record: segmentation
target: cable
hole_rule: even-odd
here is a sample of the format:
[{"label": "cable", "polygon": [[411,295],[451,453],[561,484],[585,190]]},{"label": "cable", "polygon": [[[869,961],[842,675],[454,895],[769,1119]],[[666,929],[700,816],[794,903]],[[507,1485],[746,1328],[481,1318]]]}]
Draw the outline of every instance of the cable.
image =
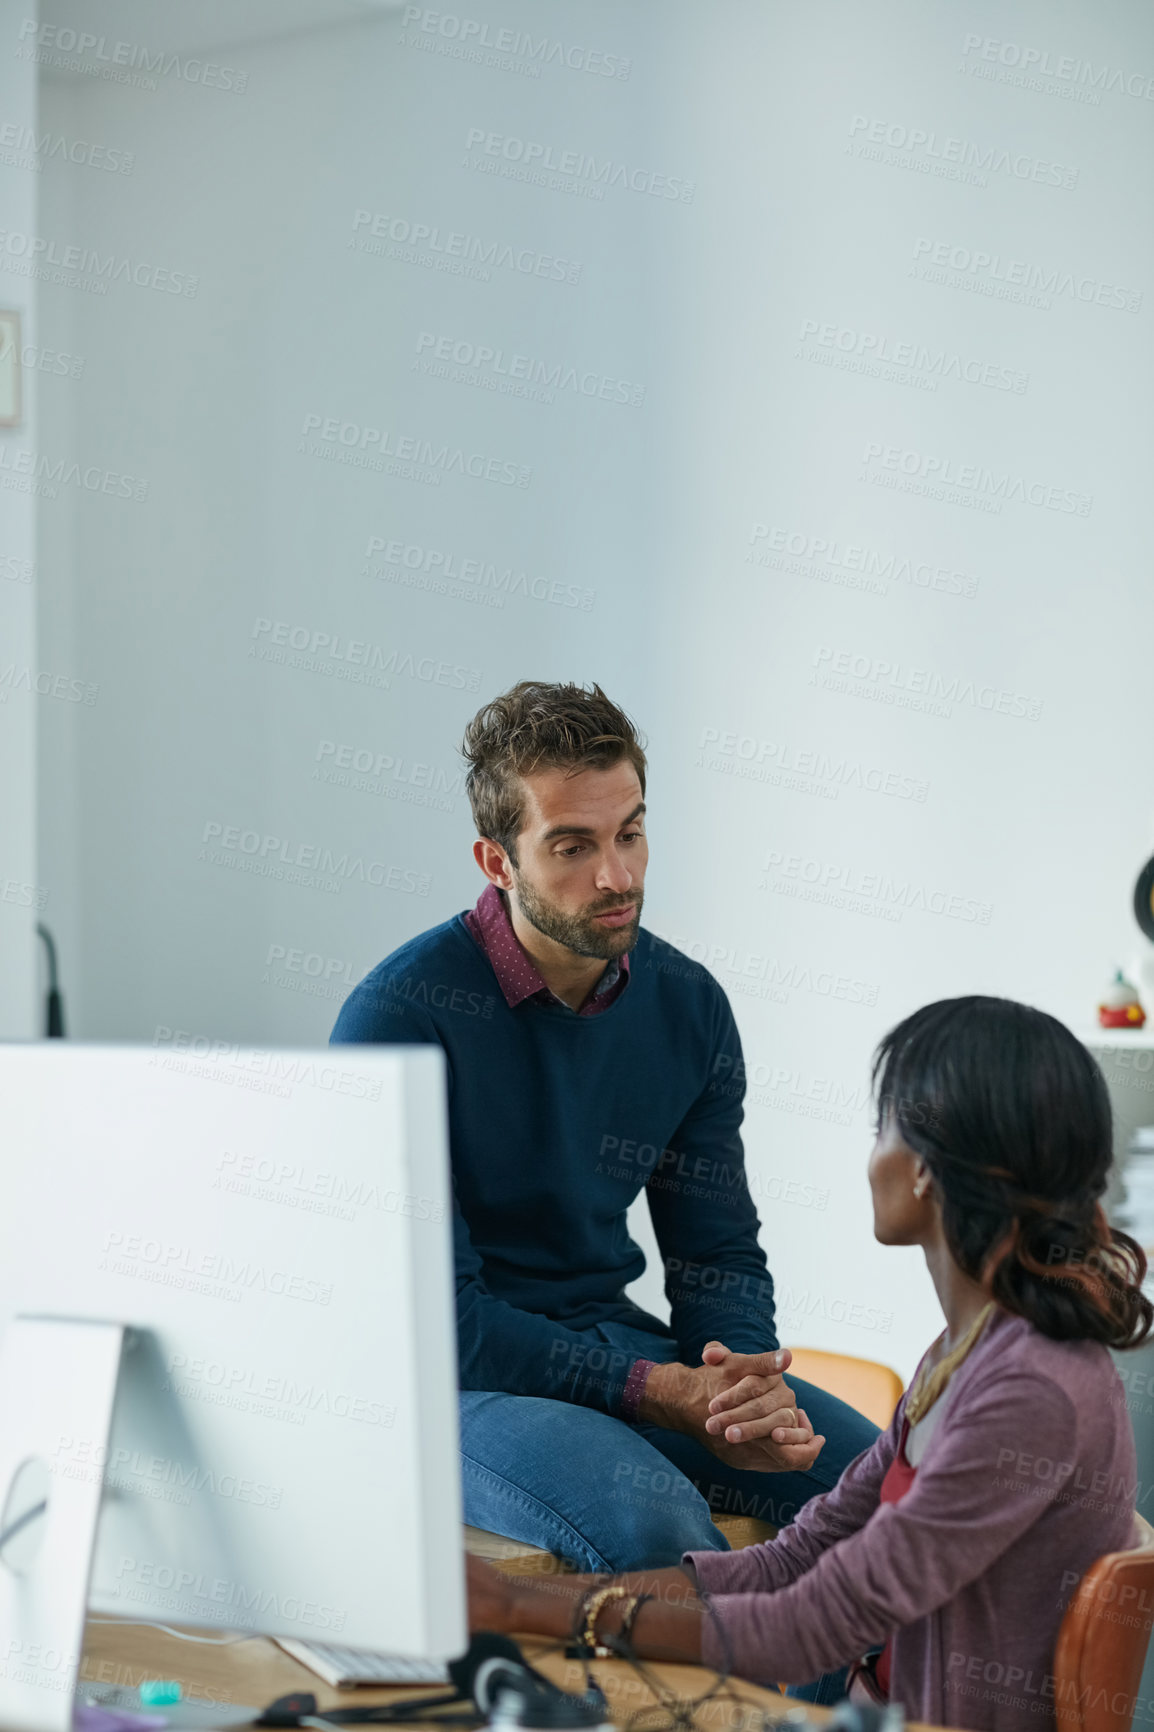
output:
[{"label": "cable", "polygon": [[48,1037],[62,1038],[65,1034],[63,1001],[59,986],[56,945],[48,928],[42,923],[37,923],[36,930],[46,947],[49,981],[49,986],[46,1001],[46,1025],[45,1032]]},{"label": "cable", "polygon": [[159,1630],[181,1640],[204,1645],[219,1646],[231,1645],[250,1640],[259,1639],[258,1634],[251,1632],[238,1635],[222,1637],[210,1637],[194,1635],[167,1625],[151,1621],[98,1617],[92,1617],[86,1621],[93,1624],[110,1625],[138,1628],[150,1628]]},{"label": "cable", "polygon": [[[468,1701],[476,1682],[467,1687],[457,1679],[458,1693],[346,1709],[318,1710],[314,1694],[295,1692],[270,1704],[256,1722],[259,1726],[309,1728],[314,1732],[335,1732],[344,1727],[418,1723],[430,1728],[483,1725],[489,1708],[474,1708]],[[697,1698],[682,1700],[665,1687],[633,1650],[631,1644],[608,1634],[602,1638],[606,1646],[617,1644],[622,1657],[654,1698],[654,1703],[627,1717],[623,1726],[647,1732],[706,1732],[696,1714],[707,1700],[725,1700],[737,1710],[728,1723],[731,1732],[776,1732],[797,1715],[796,1708],[784,1704],[780,1716],[737,1692],[727,1671],[715,1673],[707,1689]],[[586,1681],[603,1706],[605,1720],[611,1717],[612,1705],[594,1679],[587,1655],[582,1657]],[[566,1652],[567,1644],[559,1641],[536,1651],[535,1660]],[[546,1687],[563,1702],[577,1704],[581,1700],[546,1682]],[[728,1667],[729,1649],[726,1634],[719,1624],[719,1634]],[[521,1662],[532,1677],[536,1669],[521,1656]],[[520,1725],[516,1710],[511,1710],[511,1724]],[[715,1608],[709,1607],[707,1614],[717,1620]],[[466,1712],[440,1712],[445,1707]],[[531,1710],[525,1725],[534,1720]]]},{"label": "cable", "polygon": [[[232,1636],[218,1637],[197,1636],[164,1624],[148,1621],[95,1617],[86,1621],[95,1624],[157,1629],[178,1639],[193,1643],[216,1646],[232,1645],[255,1638],[252,1633]],[[0,1551],[34,1519],[44,1514],[47,1508],[46,1498],[27,1509],[0,1534]]]},{"label": "cable", "polygon": [[784,1708],[779,1719],[764,1705],[739,1695],[732,1680],[732,1651],[728,1633],[709,1595],[701,1591],[699,1596],[706,1615],[712,1620],[722,1649],[723,1665],[699,1697],[684,1699],[665,1687],[646,1662],[636,1652],[632,1640],[623,1640],[619,1634],[605,1634],[604,1644],[616,1651],[656,1699],[652,1705],[640,1708],[625,1721],[626,1732],[699,1732],[698,1711],[711,1700],[725,1701],[748,1713],[730,1722],[733,1732],[740,1732],[744,1725],[751,1732],[769,1732],[781,1724],[790,1710]]},{"label": "cable", "polygon": [[[728,1635],[708,1594],[699,1595],[707,1615],[712,1619],[723,1649],[723,1669],[716,1672],[708,1688],[697,1698],[682,1699],[665,1687],[636,1652],[631,1642],[609,1633],[603,1639],[605,1646],[613,1647],[655,1698],[654,1704],[637,1709],[625,1722],[626,1732],[700,1732],[696,1712],[710,1700],[724,1700],[753,1711],[753,1732],[764,1732],[780,1724],[765,1707],[737,1694],[732,1685],[732,1656]],[[344,1722],[400,1719],[404,1711],[412,1712],[413,1703],[380,1704],[378,1709],[334,1710],[332,1718],[301,1716],[297,1724],[328,1732]],[[155,1629],[185,1642],[211,1646],[226,1646],[260,1638],[252,1632],[220,1637],[199,1636],[155,1621],[94,1617],[86,1621],[92,1624]],[[47,1508],[46,1500],[29,1508],[0,1535],[0,1552],[10,1539]],[[445,1725],[474,1724],[477,1716],[436,1716],[429,1716]],[[587,1656],[582,1659],[588,1691],[598,1688]],[[450,1705],[452,1697],[419,1701],[417,1707]],[[562,1653],[567,1643],[559,1642],[543,1650],[543,1654]],[[669,1719],[655,1722],[646,1718],[663,1712]],[[731,1732],[741,1732],[741,1722],[734,1721]]]},{"label": "cable", "polygon": [[37,1504],[31,1506],[12,1522],[0,1535],[0,1552],[7,1545],[9,1541],[35,1518],[45,1513],[47,1506],[47,1500],[43,1499]]}]

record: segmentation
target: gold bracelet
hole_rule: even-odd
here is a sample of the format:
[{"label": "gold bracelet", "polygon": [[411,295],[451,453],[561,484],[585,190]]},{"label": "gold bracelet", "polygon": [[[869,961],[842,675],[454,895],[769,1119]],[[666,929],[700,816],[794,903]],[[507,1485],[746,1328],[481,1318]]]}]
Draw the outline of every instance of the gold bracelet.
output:
[{"label": "gold bracelet", "polygon": [[585,1618],[582,1639],[586,1652],[595,1658],[604,1659],[614,1657],[614,1651],[597,1641],[596,1620],[603,1607],[612,1600],[629,1598],[627,1591],[619,1585],[613,1585],[599,1590],[588,1597],[585,1606]]}]

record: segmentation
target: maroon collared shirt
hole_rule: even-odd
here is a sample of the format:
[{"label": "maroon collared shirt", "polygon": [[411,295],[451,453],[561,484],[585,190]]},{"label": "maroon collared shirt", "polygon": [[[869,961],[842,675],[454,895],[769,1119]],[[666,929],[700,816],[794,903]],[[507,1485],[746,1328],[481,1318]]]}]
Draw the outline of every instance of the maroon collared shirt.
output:
[{"label": "maroon collared shirt", "polygon": [[[507,1004],[513,1008],[526,1001],[559,1005],[565,1004],[548,986],[536,965],[517,939],[503,896],[496,886],[489,883],[481,894],[474,908],[463,916],[467,929],[492,966]],[[629,979],[629,957],[627,952],[618,959],[610,961],[591,994],[574,1014],[585,1016],[595,1015],[607,1009],[624,991]]]}]

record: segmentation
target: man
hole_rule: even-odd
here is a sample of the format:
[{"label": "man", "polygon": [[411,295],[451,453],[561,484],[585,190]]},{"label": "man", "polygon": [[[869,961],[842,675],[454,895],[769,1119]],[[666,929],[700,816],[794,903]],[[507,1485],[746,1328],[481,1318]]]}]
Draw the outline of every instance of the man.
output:
[{"label": "man", "polygon": [[[874,1440],[877,1428],[835,1398],[781,1374],[770,1282],[739,1142],[744,1074],[737,1031],[725,994],[709,973],[639,926],[648,853],[644,821],[646,759],[631,721],[598,688],[523,682],[482,709],[466,730],[467,789],[478,833],[473,855],[488,882],[474,909],[404,944],[361,981],[340,1011],[332,1041],[437,1041],[447,1053],[466,1521],[550,1549],[590,1571],[676,1563],[685,1550],[727,1547],[710,1513],[739,1510],[781,1525]],[[627,1230],[626,1211],[643,1187],[663,1260],[670,1324],[642,1311],[624,1293],[645,1262]]]}]

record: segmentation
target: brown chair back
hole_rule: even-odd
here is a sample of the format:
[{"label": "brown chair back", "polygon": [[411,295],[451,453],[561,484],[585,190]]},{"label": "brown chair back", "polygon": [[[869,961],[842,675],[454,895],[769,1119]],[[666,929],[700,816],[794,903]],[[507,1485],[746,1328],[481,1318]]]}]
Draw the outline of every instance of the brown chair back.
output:
[{"label": "brown chair back", "polygon": [[1054,1670],[1055,1710],[1058,1732],[1130,1732],[1154,1614],[1154,1528],[1137,1514],[1134,1520],[1141,1539],[1132,1549],[1102,1555],[1085,1573],[1063,1617],[1055,1650]]},{"label": "brown chair back", "polygon": [[788,1386],[791,1373],[841,1399],[871,1420],[883,1430],[889,1425],[903,1390],[902,1380],[891,1368],[881,1363],[822,1350],[791,1347],[792,1361],[784,1375]]}]

